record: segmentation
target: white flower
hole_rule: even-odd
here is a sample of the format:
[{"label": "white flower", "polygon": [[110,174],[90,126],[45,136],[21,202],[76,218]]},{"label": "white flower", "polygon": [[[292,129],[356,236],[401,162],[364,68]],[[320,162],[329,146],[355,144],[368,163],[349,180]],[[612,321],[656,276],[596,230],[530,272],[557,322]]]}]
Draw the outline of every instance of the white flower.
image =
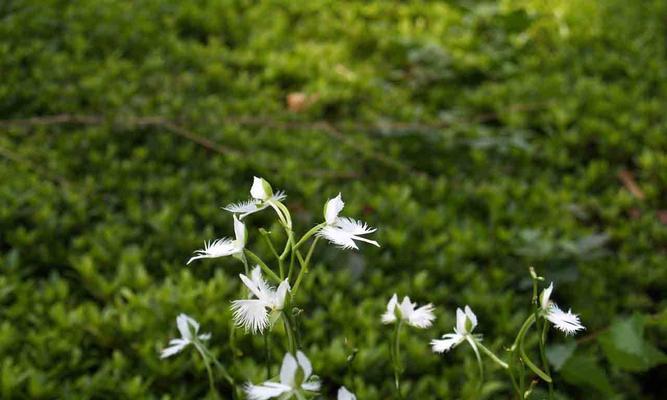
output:
[{"label": "white flower", "polygon": [[271,324],[269,313],[272,313],[274,317],[278,317],[277,313],[283,309],[287,292],[291,289],[287,279],[280,283],[277,289],[271,288],[263,278],[260,267],[258,265],[252,270],[250,278],[240,273],[241,280],[250,291],[251,295],[250,299],[238,300],[232,301],[232,306],[233,316],[238,326],[242,326],[253,333],[262,332]]},{"label": "white flower", "polygon": [[196,256],[191,257],[187,263],[188,264],[197,259],[208,258],[215,258],[239,254],[243,252],[247,239],[247,231],[245,225],[234,215],[234,223],[235,239],[225,238],[217,239],[211,242],[204,242],[204,249],[196,250],[195,252]]},{"label": "white flower", "polygon": [[[281,400],[289,399],[295,396],[301,400],[303,397],[303,392],[317,392],[320,388],[320,384],[316,377],[312,376],[312,367],[310,361],[301,351],[297,351],[296,358],[290,353],[286,353],[283,360],[280,372],[280,382],[267,381],[260,385],[246,384],[245,390],[249,400],[267,400],[271,398],[280,397]],[[296,373],[300,370],[301,374]]]},{"label": "white flower", "polygon": [[472,333],[477,324],[477,317],[467,304],[465,307],[465,311],[460,308],[457,308],[456,313],[456,327],[454,327],[454,333],[449,333],[442,336],[442,339],[436,339],[431,341],[432,349],[434,352],[441,353],[448,351],[457,346],[465,340],[468,340],[475,351],[477,350],[472,339]]},{"label": "white flower", "polygon": [[209,333],[197,335],[199,328],[198,322],[185,314],[181,313],[177,318],[177,326],[182,338],[179,338],[170,340],[169,346],[161,351],[160,357],[163,359],[178,353],[191,343],[195,343],[196,340],[206,341],[210,339],[211,335]]},{"label": "white flower", "polygon": [[355,240],[366,242],[374,245],[380,247],[377,242],[360,236],[376,232],[376,229],[370,227],[364,222],[345,217],[337,216],[344,207],[344,203],[340,193],[334,198],[328,200],[324,207],[325,225],[318,233],[318,235],[327,239],[332,243],[344,249],[358,249]]},{"label": "white flower", "polygon": [[348,391],[346,387],[343,386],[339,388],[337,395],[337,400],[356,400],[356,396],[352,393]]},{"label": "white flower", "polygon": [[430,303],[419,308],[415,309],[417,303],[412,303],[409,297],[405,296],[400,304],[398,303],[398,299],[395,293],[388,302],[386,311],[382,316],[382,323],[389,324],[396,322],[399,318],[404,321],[409,325],[419,328],[427,328],[431,326],[435,317],[433,313],[434,307]]},{"label": "white flower", "polygon": [[555,327],[563,332],[567,335],[574,334],[580,330],[584,330],[585,328],[581,323],[578,315],[574,314],[569,310],[565,312],[559,308],[556,304],[549,300],[553,289],[553,282],[545,289],[544,289],[540,295],[540,307],[545,318],[551,322]]},{"label": "white flower", "polygon": [[[254,177],[252,186],[250,191],[251,199],[237,203],[232,203],[222,208],[225,210],[235,214],[239,214],[239,218],[242,219],[251,214],[262,210],[272,205],[276,202],[283,201],[286,197],[285,192],[279,191],[274,194],[270,185],[264,178]],[[281,215],[279,210],[275,210]]]}]

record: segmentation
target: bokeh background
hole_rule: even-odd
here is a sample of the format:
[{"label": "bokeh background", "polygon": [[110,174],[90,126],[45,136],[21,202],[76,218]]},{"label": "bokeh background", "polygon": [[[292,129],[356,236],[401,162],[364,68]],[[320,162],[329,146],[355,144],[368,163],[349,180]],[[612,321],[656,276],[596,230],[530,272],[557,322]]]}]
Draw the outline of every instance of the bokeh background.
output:
[{"label": "bokeh background", "polygon": [[[403,382],[410,399],[474,397],[477,372],[471,351],[462,347],[443,357],[431,353],[427,341],[452,329],[455,307],[469,304],[477,313],[486,344],[501,354],[530,310],[529,264],[556,284],[555,300],[579,313],[588,330],[574,339],[552,332],[550,353],[559,397],[574,399],[664,399],[667,271],[667,3],[662,0],[553,0],[410,2],[368,1],[112,1],[4,0],[0,6],[0,393],[2,399],[194,399],[209,396],[205,368],[191,351],[162,362],[158,352],[176,333],[175,316],[186,311],[212,333],[212,349],[239,380],[264,380],[263,340],[237,334],[235,352],[230,348],[230,302],[239,292],[240,264],[229,258],[184,265],[202,241],[232,234],[231,216],[219,207],[247,197],[253,174],[288,192],[287,202],[301,234],[321,220],[324,201],[342,191],[347,213],[377,227],[381,249],[366,245],[359,253],[318,246],[314,267],[299,298],[304,346],[324,384],[324,398],[331,398],[342,383],[365,399],[393,399],[387,328],[378,319],[393,292],[437,305],[437,323],[431,330],[406,332],[402,342],[407,366]],[[510,386],[506,376],[488,363],[484,398],[509,398]],[[270,254],[256,231],[260,227],[279,229],[271,212],[250,217],[250,246],[263,256]],[[283,330],[275,329],[272,353],[275,374],[282,354]],[[220,397],[230,396],[221,380]]]}]

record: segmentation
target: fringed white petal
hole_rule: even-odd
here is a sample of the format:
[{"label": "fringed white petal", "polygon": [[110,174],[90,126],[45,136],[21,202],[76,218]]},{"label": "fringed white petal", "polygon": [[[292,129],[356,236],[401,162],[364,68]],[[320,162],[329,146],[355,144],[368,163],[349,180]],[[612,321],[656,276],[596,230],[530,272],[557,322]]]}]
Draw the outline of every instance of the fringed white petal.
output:
[{"label": "fringed white petal", "polygon": [[353,235],[363,235],[375,232],[377,229],[369,227],[365,222],[356,220],[351,218],[345,217],[341,217],[336,219],[334,226],[338,227],[349,233]]},{"label": "fringed white petal", "polygon": [[575,334],[578,330],[584,330],[585,328],[581,323],[578,315],[574,314],[569,309],[566,313],[553,303],[547,311],[546,318],[553,323],[556,328],[562,331],[567,335]]},{"label": "fringed white petal", "polygon": [[249,400],[267,400],[273,398],[278,397],[292,390],[292,388],[288,386],[273,382],[268,381],[260,385],[246,384],[244,388],[245,391]]},{"label": "fringed white petal", "polygon": [[183,350],[190,342],[190,341],[182,339],[173,339],[169,342],[169,346],[161,351],[160,358],[164,359],[171,356],[176,354]]},{"label": "fringed white petal", "polygon": [[443,335],[442,339],[435,339],[431,341],[432,350],[437,353],[441,353],[450,351],[453,348],[459,345],[465,338],[464,336],[456,333],[451,333]]},{"label": "fringed white petal", "polygon": [[236,203],[231,203],[222,208],[225,210],[235,214],[243,214],[248,215],[255,212],[267,207],[267,205],[262,205],[261,202],[253,199],[248,200]]},{"label": "fringed white petal", "polygon": [[408,324],[415,327],[424,329],[430,327],[432,323],[435,318],[433,305],[430,303],[417,309],[409,315],[408,320]]},{"label": "fringed white petal", "polygon": [[234,240],[227,238],[221,238],[213,241],[204,243],[204,249],[196,250],[195,252],[195,256],[191,257],[187,263],[188,264],[195,260],[205,258],[214,258],[228,256],[241,252],[243,249],[243,245]]},{"label": "fringed white petal", "polygon": [[285,192],[280,190],[276,192],[275,192],[271,198],[270,199],[270,200],[275,201],[283,201],[287,196]]},{"label": "fringed white petal", "polygon": [[327,226],[318,231],[318,236],[324,237],[332,243],[338,246],[343,249],[358,249],[357,245],[353,240],[353,235],[339,228],[332,226]]},{"label": "fringed white petal", "polygon": [[251,299],[247,300],[236,300],[232,302],[233,317],[237,325],[243,327],[254,334],[264,331],[269,324],[269,317],[265,302],[255,299]]}]

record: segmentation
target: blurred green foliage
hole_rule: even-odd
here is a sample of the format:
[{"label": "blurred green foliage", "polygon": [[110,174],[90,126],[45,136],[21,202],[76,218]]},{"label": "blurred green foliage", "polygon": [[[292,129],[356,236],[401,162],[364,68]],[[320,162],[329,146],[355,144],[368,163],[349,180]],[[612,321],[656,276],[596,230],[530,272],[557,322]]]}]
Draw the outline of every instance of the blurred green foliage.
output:
[{"label": "blurred green foliage", "polygon": [[[157,353],[176,333],[175,318],[180,311],[193,315],[212,336],[212,349],[240,381],[264,379],[263,340],[237,334],[235,354],[230,348],[230,300],[238,294],[239,263],[223,259],[183,265],[203,240],[231,234],[231,217],[219,207],[246,197],[252,175],[260,175],[289,194],[287,202],[302,232],[320,220],[323,201],[341,191],[347,203],[346,213],[376,225],[382,248],[365,247],[358,254],[321,246],[300,298],[305,350],[323,380],[326,399],[343,383],[364,400],[393,397],[387,330],[378,319],[392,292],[437,305],[438,320],[432,330],[405,333],[405,386],[412,399],[471,397],[475,391],[476,367],[470,353],[460,348],[443,357],[431,353],[427,341],[452,329],[455,307],[469,303],[477,313],[486,344],[501,353],[527,314],[530,298],[529,264],[556,283],[555,300],[579,313],[588,331],[576,342],[553,333],[549,353],[556,370],[556,387],[563,398],[659,399],[665,378],[667,263],[667,3],[662,0],[552,0],[416,2],[253,1],[239,0],[172,2],[163,0],[127,1],[8,0],[0,3],[0,115],[3,121],[64,114],[95,116],[95,121],[0,123],[0,398],[200,398],[207,395],[206,371],[191,352],[162,362]],[[225,148],[213,153],[163,123],[141,123],[145,117],[163,117]],[[505,374],[492,367],[484,391],[488,398],[507,398],[511,390]],[[250,218],[251,245],[268,256],[256,228],[277,226],[266,212]],[[287,110],[285,96],[300,91],[314,101],[298,113]],[[274,332],[274,374],[282,354],[282,330]],[[628,170],[640,190],[633,195],[617,176]],[[358,350],[349,366],[346,357]]]}]

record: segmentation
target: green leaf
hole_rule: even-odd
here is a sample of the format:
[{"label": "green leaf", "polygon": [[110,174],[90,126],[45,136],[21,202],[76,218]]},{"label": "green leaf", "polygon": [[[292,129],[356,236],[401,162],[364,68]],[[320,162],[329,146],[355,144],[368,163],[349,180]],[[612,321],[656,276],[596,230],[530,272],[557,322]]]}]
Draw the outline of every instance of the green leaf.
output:
[{"label": "green leaf", "polygon": [[571,384],[578,386],[591,387],[607,395],[613,394],[613,389],[606,375],[606,371],[599,366],[596,359],[592,356],[584,355],[574,355],[567,360],[560,370],[560,374],[565,381]]},{"label": "green leaf", "polygon": [[645,371],[657,365],[667,362],[667,356],[644,338],[644,327],[646,322],[646,318],[638,313],[630,317],[615,320],[608,331],[602,334],[598,337],[598,341],[602,347],[610,363],[624,370],[632,372],[638,372]]},{"label": "green leaf", "polygon": [[571,341],[571,342],[549,346],[546,350],[547,358],[556,371],[559,371],[565,363],[573,354],[577,346],[575,341]]}]

